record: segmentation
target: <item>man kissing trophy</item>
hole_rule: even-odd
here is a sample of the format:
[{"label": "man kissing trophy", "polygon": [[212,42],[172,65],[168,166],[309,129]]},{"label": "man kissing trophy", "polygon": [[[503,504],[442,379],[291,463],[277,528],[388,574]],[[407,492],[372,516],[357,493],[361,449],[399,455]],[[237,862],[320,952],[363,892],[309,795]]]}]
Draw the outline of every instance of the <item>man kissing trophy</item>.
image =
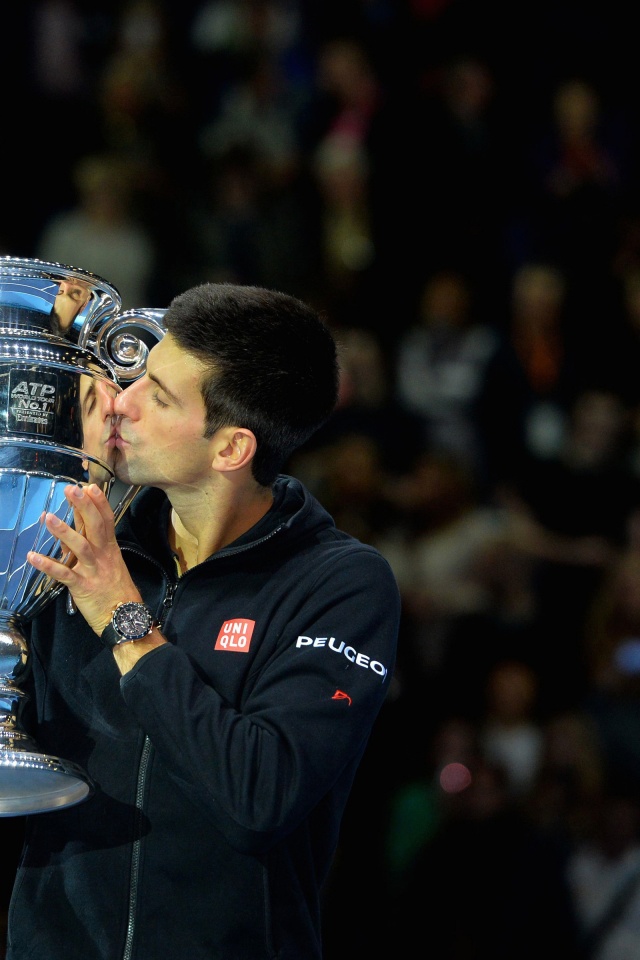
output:
[{"label": "man kissing trophy", "polygon": [[23,729],[19,718],[27,695],[19,687],[28,667],[29,651],[23,627],[63,588],[30,565],[26,555],[33,550],[67,562],[59,542],[48,533],[42,519],[48,511],[71,525],[74,516],[63,492],[68,483],[97,483],[110,498],[118,521],[139,489],[131,487],[118,491],[113,469],[115,452],[112,424],[103,405],[144,372],[149,348],[163,336],[163,310],[140,309],[121,312],[122,302],[118,289],[97,275],[72,266],[34,259],[0,258],[0,816],[31,814],[70,806],[87,798],[93,787],[85,772],[63,758],[46,755]]}]

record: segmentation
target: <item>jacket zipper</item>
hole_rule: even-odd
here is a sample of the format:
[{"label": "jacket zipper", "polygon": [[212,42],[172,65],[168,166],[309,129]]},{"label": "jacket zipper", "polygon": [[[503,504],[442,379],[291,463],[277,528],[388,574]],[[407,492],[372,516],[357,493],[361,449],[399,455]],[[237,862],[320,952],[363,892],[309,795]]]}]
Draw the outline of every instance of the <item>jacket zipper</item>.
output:
[{"label": "jacket zipper", "polygon": [[[129,884],[128,911],[125,945],[122,960],[131,960],[136,926],[136,915],[141,849],[141,842],[140,833],[143,814],[145,785],[152,747],[149,737],[145,735],[143,746],[138,768],[135,801],[135,807],[134,840],[132,846],[131,864]],[[141,552],[127,547],[132,552],[144,557],[161,569],[166,582],[165,594],[162,603],[162,610],[159,623],[162,624],[173,602],[176,587],[175,583],[169,580],[163,568],[152,558]]]},{"label": "jacket zipper", "polygon": [[133,843],[129,888],[127,931],[123,956],[123,960],[130,960],[132,951],[135,928],[135,917],[137,898],[141,845],[140,832],[142,822],[144,787],[152,747],[149,739],[146,735],[139,764],[135,804],[136,811],[135,822],[135,839]]},{"label": "jacket zipper", "polygon": [[[131,960],[136,926],[136,914],[141,846],[139,832],[142,819],[145,782],[152,748],[150,739],[146,734],[138,768],[135,804],[136,809],[135,830],[136,838],[133,842],[129,886],[127,929],[124,950],[122,960]],[[137,554],[160,569],[166,584],[159,623],[161,627],[172,605],[177,587],[177,583],[169,579],[165,570],[160,564],[147,554],[124,543],[120,548]],[[281,525],[259,540],[234,549],[228,553],[241,553],[273,537],[283,529]],[[208,562],[216,558],[209,558]]]}]

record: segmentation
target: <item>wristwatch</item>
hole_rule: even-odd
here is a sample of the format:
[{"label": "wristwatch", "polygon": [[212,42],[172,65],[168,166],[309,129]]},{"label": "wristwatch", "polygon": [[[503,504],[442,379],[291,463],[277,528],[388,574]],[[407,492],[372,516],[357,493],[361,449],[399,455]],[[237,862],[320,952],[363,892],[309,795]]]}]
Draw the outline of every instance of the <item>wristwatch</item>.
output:
[{"label": "wristwatch", "polygon": [[113,611],[110,623],[106,626],[101,635],[102,642],[110,649],[119,644],[141,639],[150,633],[157,624],[148,607],[143,602],[120,602]]}]

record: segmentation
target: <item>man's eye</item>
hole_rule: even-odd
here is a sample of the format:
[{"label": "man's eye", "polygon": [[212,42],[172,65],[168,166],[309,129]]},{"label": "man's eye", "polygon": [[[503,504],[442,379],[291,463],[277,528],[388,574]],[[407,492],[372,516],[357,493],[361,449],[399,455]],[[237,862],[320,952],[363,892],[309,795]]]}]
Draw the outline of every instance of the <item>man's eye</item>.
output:
[{"label": "man's eye", "polygon": [[159,399],[158,392],[156,391],[153,395],[153,399],[156,404],[161,407],[165,408],[169,405]]},{"label": "man's eye", "polygon": [[97,400],[97,395],[93,384],[85,396],[82,407],[83,413],[86,416],[90,415],[95,408]]},{"label": "man's eye", "polygon": [[71,287],[68,291],[70,297],[73,301],[79,302],[83,301],[86,297],[86,292],[83,288],[79,287]]}]

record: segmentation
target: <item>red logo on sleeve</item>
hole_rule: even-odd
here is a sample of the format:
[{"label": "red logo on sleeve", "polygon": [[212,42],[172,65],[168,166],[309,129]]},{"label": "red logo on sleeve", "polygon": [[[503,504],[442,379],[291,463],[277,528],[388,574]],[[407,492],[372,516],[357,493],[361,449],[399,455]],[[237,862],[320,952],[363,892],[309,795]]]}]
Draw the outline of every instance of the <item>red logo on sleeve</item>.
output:
[{"label": "red logo on sleeve", "polygon": [[248,653],[255,624],[254,620],[237,618],[225,621],[221,628],[215,644],[215,650],[225,650],[243,653]]},{"label": "red logo on sleeve", "polygon": [[332,698],[334,700],[347,700],[350,707],[352,704],[352,699],[348,694],[341,690],[337,689]]}]

